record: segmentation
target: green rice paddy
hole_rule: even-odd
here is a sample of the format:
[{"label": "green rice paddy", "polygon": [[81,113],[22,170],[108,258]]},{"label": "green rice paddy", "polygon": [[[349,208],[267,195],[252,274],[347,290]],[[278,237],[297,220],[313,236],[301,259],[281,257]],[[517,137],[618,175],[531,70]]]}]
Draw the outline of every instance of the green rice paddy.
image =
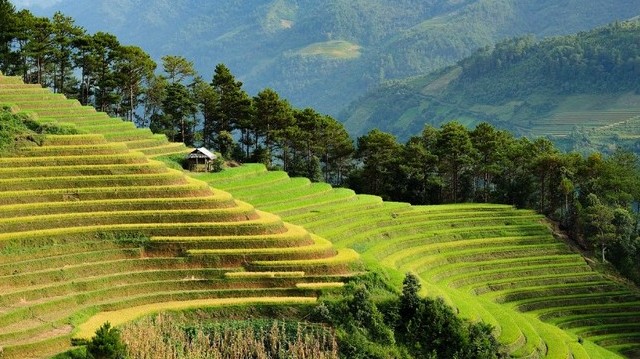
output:
[{"label": "green rice paddy", "polygon": [[[354,194],[334,196],[343,189],[319,190],[325,186],[294,178],[288,182],[279,174],[251,165],[244,168],[230,168],[218,174],[194,175],[216,188],[227,190],[237,198],[249,201],[258,208],[266,209],[331,241],[339,248],[355,249],[369,265],[385,269],[399,282],[403,272],[413,272],[421,278],[425,295],[442,297],[463,315],[474,320],[482,320],[494,326],[495,331],[512,358],[599,358],[636,357],[640,349],[638,338],[640,315],[638,308],[640,296],[636,289],[615,282],[593,270],[582,257],[563,242],[554,238],[543,217],[527,210],[516,210],[510,206],[490,204],[460,204],[436,206],[410,206],[406,204],[382,202],[379,198]],[[265,184],[260,186],[260,176],[265,176]],[[278,208],[283,201],[287,203],[286,208]],[[317,198],[315,203],[308,202],[308,198]]]},{"label": "green rice paddy", "polygon": [[206,183],[191,178],[149,157],[184,153],[188,150],[181,144],[172,143],[146,129],[136,129],[133,124],[112,118],[35,86],[23,84],[15,78],[0,77],[0,103],[10,105],[12,110],[28,113],[34,121],[64,123],[82,130],[82,135],[52,135],[0,157],[0,354],[2,358],[45,358],[70,348],[73,338],[84,337],[107,319],[115,318],[120,323],[163,310],[178,310],[195,306],[238,305],[269,303],[292,305],[312,303],[320,293],[340,288],[339,282],[359,270],[359,256],[353,252],[336,250],[332,243],[297,226],[283,222],[280,217],[254,208],[250,203],[236,200],[227,192],[209,187]]}]

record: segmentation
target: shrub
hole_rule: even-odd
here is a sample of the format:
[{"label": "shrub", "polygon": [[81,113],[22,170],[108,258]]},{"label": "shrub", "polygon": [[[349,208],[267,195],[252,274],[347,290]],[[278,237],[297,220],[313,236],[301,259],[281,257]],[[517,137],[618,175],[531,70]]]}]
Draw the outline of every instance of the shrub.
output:
[{"label": "shrub", "polygon": [[6,112],[0,112],[0,152],[10,151],[20,139],[30,133],[29,129],[24,124],[22,120],[19,116]]},{"label": "shrub", "polygon": [[90,359],[122,359],[126,358],[126,347],[121,339],[119,330],[112,328],[109,322],[106,322],[97,330],[95,335],[87,346],[87,357]]},{"label": "shrub", "polygon": [[39,134],[66,135],[73,135],[82,133],[75,125],[67,123],[62,123],[48,122],[42,123],[35,120],[29,117],[25,117],[23,121],[26,127],[35,132]]},{"label": "shrub", "polygon": [[346,358],[472,358],[493,359],[501,357],[500,346],[492,333],[493,327],[483,323],[471,323],[456,316],[455,312],[440,299],[419,298],[420,284],[415,276],[408,274],[403,283],[403,291],[400,296],[387,291],[383,298],[374,299],[369,293],[369,289],[376,288],[379,293],[381,286],[373,282],[371,277],[363,277],[359,279],[360,283],[348,283],[345,299],[338,301],[320,303],[311,314],[316,319],[330,323],[336,327],[340,356]]},{"label": "shrub", "polygon": [[223,170],[224,164],[224,160],[221,156],[217,156],[211,163],[210,172],[219,172]]}]

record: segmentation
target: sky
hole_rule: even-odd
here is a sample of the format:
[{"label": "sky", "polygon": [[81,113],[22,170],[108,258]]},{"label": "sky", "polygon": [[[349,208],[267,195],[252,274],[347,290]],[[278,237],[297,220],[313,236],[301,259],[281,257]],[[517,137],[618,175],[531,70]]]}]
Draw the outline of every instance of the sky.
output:
[{"label": "sky", "polygon": [[15,7],[19,9],[27,8],[30,9],[38,8],[43,9],[48,8],[62,1],[63,0],[11,0]]}]

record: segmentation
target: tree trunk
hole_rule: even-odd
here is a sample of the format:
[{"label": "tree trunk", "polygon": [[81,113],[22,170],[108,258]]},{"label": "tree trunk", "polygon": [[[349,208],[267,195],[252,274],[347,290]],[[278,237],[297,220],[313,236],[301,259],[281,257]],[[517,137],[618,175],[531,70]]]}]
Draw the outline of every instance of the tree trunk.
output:
[{"label": "tree trunk", "polygon": [[133,86],[130,86],[130,92],[129,90],[130,96],[130,102],[129,117],[129,121],[132,122],[133,122],[133,115],[134,107],[133,100],[134,102]]},{"label": "tree trunk", "polygon": [[182,117],[181,120],[181,125],[182,139],[182,143],[185,143],[185,124],[184,117]]}]

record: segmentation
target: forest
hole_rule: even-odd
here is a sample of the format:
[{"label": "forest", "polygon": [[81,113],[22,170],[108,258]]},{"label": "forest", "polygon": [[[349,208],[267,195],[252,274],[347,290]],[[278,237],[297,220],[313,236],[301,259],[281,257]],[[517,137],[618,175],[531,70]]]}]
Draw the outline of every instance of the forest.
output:
[{"label": "forest", "polygon": [[[505,40],[492,47],[483,48],[471,56],[459,62],[462,72],[459,78],[451,84],[448,94],[456,93],[460,97],[464,97],[466,102],[500,103],[516,98],[521,98],[541,90],[548,93],[563,94],[586,92],[619,92],[640,90],[636,75],[640,74],[640,49],[636,42],[640,25],[638,21],[614,22],[598,29],[567,36],[553,37],[539,41],[530,36]],[[484,87],[486,81],[492,81],[492,92],[476,91]]]},{"label": "forest", "polygon": [[[122,42],[142,46],[157,61],[165,54],[177,53],[194,61],[197,71],[203,74],[210,73],[212,63],[225,63],[246,85],[252,95],[265,87],[271,87],[297,107],[312,107],[321,112],[336,116],[351,102],[359,98],[362,92],[379,86],[381,82],[424,74],[452,64],[480,48],[511,37],[532,34],[538,38],[579,32],[629,17],[640,12],[640,3],[629,0],[600,1],[596,0],[541,0],[534,2],[511,0],[401,0],[335,0],[322,2],[283,0],[220,0],[213,3],[187,0],[123,1],[105,3],[99,0],[61,0],[46,11],[38,11],[38,2],[32,2],[31,9],[41,15],[52,16],[55,8],[74,17],[80,25],[93,32],[108,31],[116,35]],[[311,46],[328,45],[336,41],[343,41],[362,47],[357,56],[344,58],[331,51],[322,51],[312,54],[304,50]]]},{"label": "forest", "polygon": [[268,87],[251,98],[223,63],[217,65],[211,82],[205,81],[195,70],[192,62],[180,56],[167,55],[162,58],[162,74],[155,74],[157,65],[145,51],[138,47],[121,45],[116,37],[107,33],[88,34],[69,17],[57,12],[52,19],[37,17],[25,10],[17,12],[8,1],[1,1],[2,12],[0,48],[0,71],[5,74],[21,76],[26,83],[38,83],[70,98],[76,98],[83,104],[136,123],[140,127],[150,127],[154,132],[166,134],[169,139],[191,145],[196,143],[215,148],[228,157],[234,151],[232,132],[239,133],[241,147],[235,158],[270,163],[278,150],[284,154],[280,158],[286,169],[302,175],[308,174],[307,163],[322,167],[325,180],[334,177],[342,181],[346,158],[352,150],[351,141],[341,124],[331,117],[323,115],[312,109],[297,110]]},{"label": "forest", "polygon": [[349,132],[360,136],[375,127],[394,134],[403,141],[421,130],[425,123],[436,126],[455,118],[465,125],[472,126],[484,121],[522,136],[548,136],[565,150],[575,150],[585,154],[591,151],[609,151],[609,143],[637,151],[638,135],[634,128],[624,128],[623,122],[635,123],[638,112],[637,99],[639,85],[638,78],[640,53],[636,42],[640,29],[640,23],[636,20],[618,22],[574,34],[540,39],[530,36],[511,38],[483,48],[454,65],[426,75],[399,81],[391,81],[364,96],[341,115]]}]

